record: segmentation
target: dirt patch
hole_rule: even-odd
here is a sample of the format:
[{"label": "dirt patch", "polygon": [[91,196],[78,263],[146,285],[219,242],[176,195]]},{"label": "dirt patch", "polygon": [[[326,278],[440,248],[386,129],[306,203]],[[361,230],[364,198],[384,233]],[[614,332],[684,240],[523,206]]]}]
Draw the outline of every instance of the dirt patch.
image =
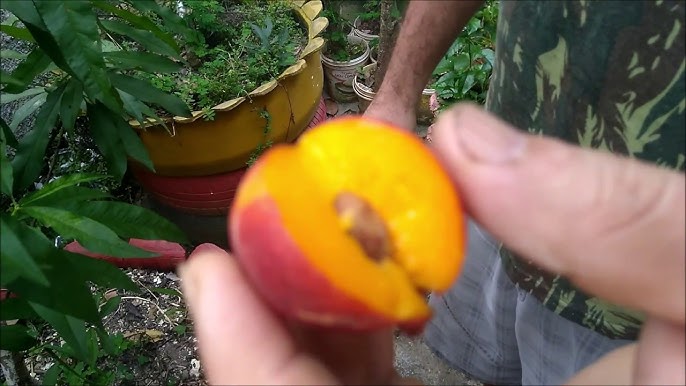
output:
[{"label": "dirt patch", "polygon": [[361,31],[368,34],[375,35],[379,35],[380,27],[380,21],[377,19],[373,19],[369,20],[364,20],[360,21],[358,26],[357,28]]},{"label": "dirt patch", "polygon": [[[205,385],[197,352],[197,341],[193,334],[193,326],[180,292],[180,279],[173,273],[126,269],[126,273],[141,289],[140,293],[117,292],[111,291],[105,292],[104,297],[121,296],[121,302],[115,311],[103,319],[107,332],[114,336],[123,353],[114,357],[103,356],[98,363],[98,371],[108,376],[114,385]],[[44,374],[55,363],[51,358],[39,355],[26,357],[26,364],[33,378],[42,381]],[[46,333],[41,336],[41,343],[60,344],[58,335]]]}]

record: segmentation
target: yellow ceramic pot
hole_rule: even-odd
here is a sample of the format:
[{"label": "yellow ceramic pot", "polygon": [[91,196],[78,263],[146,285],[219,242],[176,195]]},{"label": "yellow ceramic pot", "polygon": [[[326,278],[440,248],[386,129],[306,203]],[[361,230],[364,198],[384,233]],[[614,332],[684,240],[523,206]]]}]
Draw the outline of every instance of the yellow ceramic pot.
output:
[{"label": "yellow ceramic pot", "polygon": [[210,121],[205,120],[201,111],[195,111],[192,118],[175,117],[166,122],[171,134],[161,126],[149,126],[142,129],[134,123],[155,167],[157,174],[165,176],[202,176],[228,172],[245,167],[253,151],[265,141],[264,130],[267,123],[263,111],[267,111],[270,118],[270,130],[266,139],[276,143],[294,140],[305,128],[316,110],[323,91],[323,74],[320,53],[324,40],[318,36],[328,25],[328,19],[318,16],[322,9],[321,0],[301,1],[291,0],[292,6],[307,29],[308,43],[300,55],[298,62],[287,69],[276,79],[261,85],[244,97],[232,99],[213,107],[215,118]]}]

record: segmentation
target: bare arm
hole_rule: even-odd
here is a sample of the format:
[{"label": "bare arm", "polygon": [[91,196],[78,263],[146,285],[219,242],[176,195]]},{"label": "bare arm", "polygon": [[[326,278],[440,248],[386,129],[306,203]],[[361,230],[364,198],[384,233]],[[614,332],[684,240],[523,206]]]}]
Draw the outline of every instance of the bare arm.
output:
[{"label": "bare arm", "polygon": [[409,3],[383,83],[368,109],[365,115],[387,121],[408,129],[414,128],[415,108],[433,70],[467,22],[483,4],[483,0],[469,1],[432,1],[422,0]]}]

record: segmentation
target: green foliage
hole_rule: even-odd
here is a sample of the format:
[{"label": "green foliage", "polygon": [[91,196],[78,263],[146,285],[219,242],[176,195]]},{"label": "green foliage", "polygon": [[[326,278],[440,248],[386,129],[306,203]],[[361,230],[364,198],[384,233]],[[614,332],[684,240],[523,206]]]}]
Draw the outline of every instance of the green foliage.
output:
[{"label": "green foliage", "polygon": [[263,131],[263,136],[264,140],[251,154],[247,163],[248,166],[252,166],[257,160],[260,156],[265,151],[273,145],[273,141],[267,138],[272,129],[271,125],[272,119],[271,114],[266,109],[262,109],[259,113],[260,117],[265,120],[265,125]]},{"label": "green foliage", "polygon": [[[364,2],[363,7],[364,12],[358,15],[360,21],[365,22],[376,21],[378,27],[378,22],[380,19],[380,8],[381,0],[368,0]],[[378,31],[373,31],[377,34],[378,34]]]},{"label": "green foliage", "polygon": [[[3,32],[29,43],[31,51],[25,56],[4,52],[3,57],[12,56],[20,62],[14,71],[2,74],[0,82],[3,103],[29,98],[16,112],[9,125],[0,118],[0,184],[3,207],[0,216],[0,286],[18,297],[3,301],[1,315],[3,321],[20,319],[21,323],[3,327],[2,349],[23,350],[35,344],[37,336],[29,326],[46,323],[64,340],[64,346],[39,348],[54,354],[59,362],[71,357],[75,362],[54,367],[48,373],[55,379],[59,378],[58,367],[66,374],[62,379],[68,384],[91,384],[90,380],[77,382],[78,373],[94,367],[101,355],[118,353],[102,323],[103,314],[91,292],[92,285],[136,291],[137,287],[122,271],[109,263],[60,249],[53,240],[56,235],[79,242],[93,252],[122,257],[145,257],[153,254],[130,245],[124,240],[131,237],[187,242],[183,233],[165,219],[146,209],[114,201],[102,187],[109,181],[120,181],[126,172],[128,159],[133,159],[152,169],[152,164],[140,139],[128,122],[148,118],[159,119],[153,107],[178,115],[189,116],[191,111],[178,97],[156,90],[150,83],[128,76],[129,71],[165,71],[180,69],[181,51],[175,42],[178,35],[190,40],[194,34],[176,14],[152,0],[131,0],[124,2],[97,0],[36,0],[2,2],[2,7],[14,15],[1,26]],[[50,144],[67,142],[72,153],[82,150],[82,144],[75,141],[86,127],[108,165],[97,174],[73,173],[54,178],[51,162],[44,162]],[[122,34],[151,49],[143,55],[110,41],[112,34]],[[24,135],[16,139],[15,130],[32,112],[36,114],[35,125]],[[151,20],[151,15],[165,26],[164,31]]]},{"label": "green foliage", "polygon": [[[245,95],[260,85],[276,77],[288,67],[297,61],[299,51],[307,41],[304,29],[299,25],[294,12],[285,1],[242,1],[197,0],[184,3],[187,8],[186,22],[200,33],[200,38],[196,40],[186,40],[182,42],[189,65],[180,71],[166,74],[139,73],[135,76],[147,80],[160,90],[175,94],[194,110],[209,111],[211,107],[228,100]],[[204,116],[212,120],[212,114]]]},{"label": "green foliage", "polygon": [[[366,0],[363,5],[363,12],[358,15],[360,22],[376,22],[377,29],[381,14],[381,0]],[[402,15],[401,8],[402,6],[401,1],[397,0],[393,1],[391,15],[395,19],[399,19]],[[375,34],[378,34],[378,30],[372,32]]]},{"label": "green foliage", "polygon": [[10,213],[2,214],[2,247],[0,287],[8,289],[19,296],[15,301],[34,312],[51,325],[63,338],[78,359],[85,360],[89,352],[84,336],[87,324],[102,329],[99,313],[87,284],[89,282],[104,286],[136,290],[133,284],[123,272],[106,262],[60,250],[39,230],[41,226],[52,228],[66,237],[73,237],[92,251],[123,257],[130,256],[145,257],[153,254],[131,246],[119,238],[134,236],[153,239],[160,238],[182,242],[186,241],[184,236],[174,225],[147,209],[108,200],[108,195],[100,191],[82,186],[101,177],[93,175],[71,175],[59,178],[14,203]]},{"label": "green foliage", "polygon": [[433,76],[434,81],[431,87],[435,89],[443,107],[446,107],[459,100],[470,100],[484,104],[494,63],[494,44],[498,13],[498,0],[487,0],[485,4],[466,25],[462,33],[453,43],[434,71]]},{"label": "green foliage", "polygon": [[[52,385],[57,384],[80,385],[108,385],[123,381],[130,380],[132,376],[130,370],[115,361],[107,360],[113,357],[117,357],[131,351],[137,343],[127,339],[120,333],[109,335],[102,335],[97,329],[88,329],[83,336],[85,345],[89,348],[85,361],[76,354],[68,344],[45,343],[31,349],[30,353],[36,355],[44,355],[52,359],[54,363],[44,374],[42,378],[42,384]],[[42,330],[40,322],[28,321],[27,331]],[[120,300],[119,296],[112,298],[101,307],[101,314],[105,311],[105,307],[113,301]],[[108,347],[108,351],[98,350],[98,340],[104,340],[104,345]]]},{"label": "green foliage", "polygon": [[[126,78],[124,73],[132,68],[151,70],[151,66],[143,63],[162,63],[157,67],[167,70],[179,68],[172,59],[180,59],[180,52],[174,39],[155,25],[144,13],[164,14],[171,20],[163,8],[151,0],[122,2],[118,7],[107,1],[100,0],[80,1],[40,1],[32,2],[3,2],[2,7],[11,12],[25,27],[17,27],[15,22],[3,25],[3,30],[14,29],[16,36],[30,35],[35,43],[31,52],[12,73],[2,77],[2,93],[8,95],[33,96],[17,113],[9,126],[14,129],[30,114],[37,111],[36,124],[31,132],[19,141],[16,157],[12,161],[15,181],[14,190],[18,193],[29,187],[41,173],[43,159],[53,128],[57,126],[69,132],[73,131],[77,117],[84,112],[90,117],[104,115],[109,127],[104,129],[99,125],[91,125],[96,143],[108,162],[110,173],[117,179],[121,179],[126,171],[127,155],[152,168],[139,139],[127,121],[132,118],[141,121],[145,118],[159,119],[148,104],[156,105],[177,115],[190,116],[190,110],[177,97],[160,93],[154,94],[154,88],[147,83],[134,83]],[[107,39],[115,33],[124,34],[157,54],[147,53],[144,62],[137,53],[124,49],[105,55],[105,47],[113,43]],[[182,19],[177,16],[173,23],[183,25]],[[47,84],[35,84],[47,78]],[[185,35],[194,36],[190,29]]]},{"label": "green foliage", "polygon": [[353,27],[353,25],[341,16],[337,8],[339,4],[337,1],[325,1],[321,15],[327,18],[329,22],[327,29],[323,32],[323,36],[326,41],[325,53],[327,57],[337,61],[348,61],[357,57],[363,54],[365,50],[365,46],[358,44],[351,44],[347,37]]}]

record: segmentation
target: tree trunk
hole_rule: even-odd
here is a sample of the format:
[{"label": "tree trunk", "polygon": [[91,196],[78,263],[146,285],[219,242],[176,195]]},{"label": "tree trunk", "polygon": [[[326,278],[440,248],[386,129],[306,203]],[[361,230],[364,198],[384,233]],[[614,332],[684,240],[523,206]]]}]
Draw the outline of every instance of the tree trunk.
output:
[{"label": "tree trunk", "polygon": [[380,0],[380,27],[378,51],[378,60],[377,69],[374,78],[374,92],[378,91],[386,72],[400,27],[401,19],[394,19],[392,12],[395,0]]}]

